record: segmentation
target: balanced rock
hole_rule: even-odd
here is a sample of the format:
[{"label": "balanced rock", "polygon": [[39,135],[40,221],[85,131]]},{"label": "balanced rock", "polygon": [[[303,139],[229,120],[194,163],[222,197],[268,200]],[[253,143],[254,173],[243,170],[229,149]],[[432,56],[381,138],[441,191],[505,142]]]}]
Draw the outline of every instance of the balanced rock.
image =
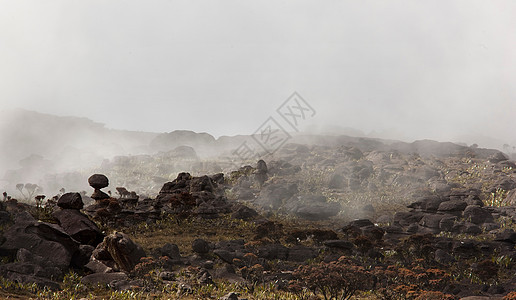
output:
[{"label": "balanced rock", "polygon": [[109,185],[109,181],[107,177],[105,175],[101,174],[95,174],[91,176],[90,176],[88,180],[89,185],[95,189],[101,189],[106,187]]},{"label": "balanced rock", "polygon": [[98,201],[109,198],[109,195],[108,195],[100,190],[101,189],[106,187],[109,185],[109,181],[107,177],[105,175],[101,174],[95,174],[91,176],[90,176],[88,180],[89,185],[95,189],[94,192],[91,197],[92,198]]}]

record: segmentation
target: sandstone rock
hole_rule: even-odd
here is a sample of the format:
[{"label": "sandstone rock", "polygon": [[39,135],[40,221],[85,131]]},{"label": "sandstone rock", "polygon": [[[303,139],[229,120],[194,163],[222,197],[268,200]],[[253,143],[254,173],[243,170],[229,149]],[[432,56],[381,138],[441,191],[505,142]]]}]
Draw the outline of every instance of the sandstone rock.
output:
[{"label": "sandstone rock", "polygon": [[109,181],[107,177],[105,175],[101,174],[95,174],[91,176],[90,176],[88,180],[89,185],[95,189],[101,189],[106,187],[109,185]]},{"label": "sandstone rock", "polygon": [[368,219],[359,219],[351,221],[348,225],[353,226],[355,226],[359,228],[364,227],[370,226],[374,226],[374,223],[372,222]]},{"label": "sandstone rock", "polygon": [[497,234],[496,235],[494,240],[497,241],[505,242],[509,243],[516,244],[516,232],[513,232],[515,231],[511,229],[507,229],[502,232]]},{"label": "sandstone rock", "polygon": [[278,259],[282,260],[286,260],[288,256],[288,248],[280,244],[267,244],[269,245],[265,245],[258,248],[258,255],[259,257],[271,260]]},{"label": "sandstone rock", "polygon": [[91,221],[88,217],[76,209],[60,209],[62,210],[55,211],[52,215],[67,234],[82,244],[86,244],[90,245],[95,246],[100,243],[103,239],[103,235],[100,230],[95,223]]},{"label": "sandstone rock", "polygon": [[351,250],[354,246],[354,245],[352,242],[344,240],[328,240],[323,242],[323,245],[330,248],[335,248],[347,250]]},{"label": "sandstone rock", "polygon": [[233,211],[234,211],[231,216],[231,217],[235,219],[246,220],[244,221],[250,220],[258,216],[259,215],[255,210],[244,205],[238,204],[233,207]]},{"label": "sandstone rock", "polygon": [[303,262],[309,259],[315,258],[317,255],[316,251],[308,247],[300,245],[296,245],[298,246],[294,246],[288,250],[288,256],[287,260],[292,261],[299,262]]},{"label": "sandstone rock", "polygon": [[43,222],[38,222],[27,212],[23,212],[17,216],[15,223],[4,234],[5,241],[0,247],[0,251],[14,255],[20,248],[24,248],[52,263],[57,267],[64,270],[69,267],[73,255],[78,249],[78,243],[69,236],[63,229],[56,225]]},{"label": "sandstone rock", "polygon": [[447,265],[452,263],[456,261],[454,257],[448,253],[448,252],[441,249],[437,249],[435,253],[435,260],[440,263],[443,264]]},{"label": "sandstone rock", "polygon": [[119,280],[126,280],[129,278],[128,277],[125,273],[121,272],[115,272],[113,273],[96,273],[85,276],[81,279],[81,283],[88,285],[95,285],[102,284],[106,285],[111,283],[112,281]]},{"label": "sandstone rock", "polygon": [[192,249],[195,253],[204,254],[208,253],[210,250],[210,246],[208,242],[202,239],[197,239],[192,242]]},{"label": "sandstone rock", "polygon": [[393,218],[393,222],[394,224],[398,224],[402,226],[408,226],[412,224],[417,223],[423,218],[424,214],[421,212],[396,212]]},{"label": "sandstone rock", "polygon": [[467,203],[465,201],[461,200],[452,200],[448,201],[445,201],[440,204],[438,210],[444,212],[461,212],[467,207]]},{"label": "sandstone rock", "polygon": [[453,216],[449,217],[444,217],[440,220],[439,225],[439,229],[443,231],[447,231],[450,232],[453,228],[454,225],[457,220],[457,217]]},{"label": "sandstone rock", "polygon": [[503,153],[499,151],[488,157],[488,161],[494,163],[498,163],[503,161],[507,161],[508,159],[508,157]]},{"label": "sandstone rock", "polygon": [[237,258],[237,255],[233,252],[228,251],[228,250],[221,249],[217,249],[213,251],[214,254],[222,260],[227,263],[233,263],[233,259]]},{"label": "sandstone rock", "polygon": [[131,272],[135,265],[139,263],[140,259],[146,255],[142,247],[131,240],[126,234],[119,232],[115,232],[104,239],[105,245],[106,243],[107,250],[113,259],[120,268],[121,269],[127,272]]},{"label": "sandstone rock", "polygon": [[463,212],[463,217],[473,223],[478,225],[487,222],[492,222],[494,221],[492,216],[490,212],[487,210],[475,205],[468,205]]},{"label": "sandstone rock", "polygon": [[420,219],[419,225],[426,227],[439,229],[441,220],[447,216],[436,214],[425,214],[421,220]]},{"label": "sandstone rock", "polygon": [[59,199],[56,205],[64,209],[74,209],[78,210],[82,209],[84,205],[82,199],[81,194],[77,193],[64,193]]},{"label": "sandstone rock", "polygon": [[103,263],[101,261],[95,260],[90,260],[84,267],[91,271],[95,273],[108,273],[113,272],[113,269],[112,268],[107,266]]},{"label": "sandstone rock", "polygon": [[171,259],[180,259],[181,257],[179,248],[176,244],[166,243],[165,245],[155,250],[159,256],[166,256],[170,258]]}]

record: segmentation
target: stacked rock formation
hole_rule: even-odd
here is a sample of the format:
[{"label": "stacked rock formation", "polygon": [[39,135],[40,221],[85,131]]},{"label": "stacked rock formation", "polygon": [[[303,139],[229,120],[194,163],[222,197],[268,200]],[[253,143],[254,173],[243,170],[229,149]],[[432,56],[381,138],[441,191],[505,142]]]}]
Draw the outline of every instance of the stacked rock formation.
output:
[{"label": "stacked rock formation", "polygon": [[91,176],[90,176],[88,180],[89,185],[94,188],[94,192],[91,197],[97,201],[110,198],[107,194],[101,191],[101,189],[106,187],[109,185],[109,181],[107,177],[105,175],[101,174],[95,174]]}]

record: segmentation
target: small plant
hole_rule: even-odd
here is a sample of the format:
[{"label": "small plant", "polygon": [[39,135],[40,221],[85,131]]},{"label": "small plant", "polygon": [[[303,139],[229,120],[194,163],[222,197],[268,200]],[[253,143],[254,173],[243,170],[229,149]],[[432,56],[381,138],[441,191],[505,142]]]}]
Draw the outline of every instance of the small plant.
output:
[{"label": "small plant", "polygon": [[508,191],[505,190],[501,188],[497,188],[494,192],[491,192],[488,196],[486,200],[484,200],[484,204],[487,206],[500,207],[510,205],[505,200],[507,197]]}]

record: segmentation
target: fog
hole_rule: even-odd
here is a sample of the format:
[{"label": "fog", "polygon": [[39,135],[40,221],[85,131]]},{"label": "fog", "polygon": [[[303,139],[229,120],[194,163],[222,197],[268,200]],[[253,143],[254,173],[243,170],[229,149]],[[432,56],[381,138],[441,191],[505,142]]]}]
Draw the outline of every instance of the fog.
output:
[{"label": "fog", "polygon": [[[0,139],[3,146],[10,143],[12,128],[20,129],[26,120],[13,121],[6,116],[12,109],[19,108],[52,115],[88,118],[107,131],[113,129],[158,133],[182,129],[211,133],[214,137],[251,134],[271,116],[277,117],[276,109],[294,92],[298,92],[317,112],[298,128],[304,132],[360,135],[404,140],[429,139],[458,142],[502,149],[503,144],[516,145],[514,130],[516,123],[516,3],[512,1],[168,1],[0,1],[0,101],[4,114]],[[77,143],[70,137],[58,140],[78,148],[87,147],[90,138],[100,140],[105,136],[76,134]],[[4,146],[0,163],[10,167],[17,162],[5,154],[31,155],[26,146],[22,151]],[[132,148],[147,145],[152,136],[147,136],[140,145],[127,145],[119,152],[135,154],[142,151]],[[44,131],[40,134],[51,141],[55,136]]]}]

